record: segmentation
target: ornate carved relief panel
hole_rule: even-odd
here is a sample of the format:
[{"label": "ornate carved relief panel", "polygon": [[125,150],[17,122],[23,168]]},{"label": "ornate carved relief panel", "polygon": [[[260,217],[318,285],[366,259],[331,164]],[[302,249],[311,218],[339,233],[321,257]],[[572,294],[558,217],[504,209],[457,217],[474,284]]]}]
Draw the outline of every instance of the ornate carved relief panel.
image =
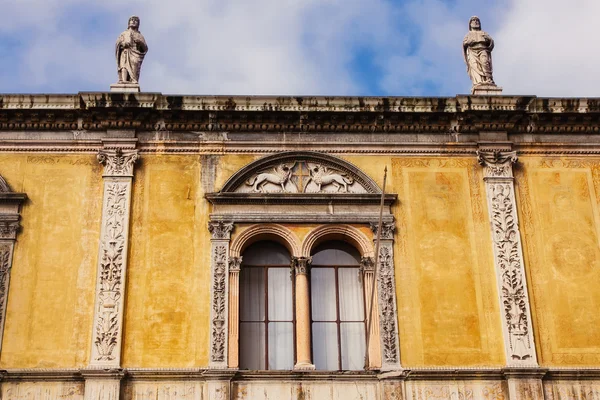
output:
[{"label": "ornate carved relief panel", "polygon": [[28,197],[23,193],[14,193],[4,179],[0,175],[0,350],[1,350],[6,314],[6,310],[8,299],[8,294],[10,279],[10,272],[12,265],[13,254],[15,243],[20,226],[20,206]]},{"label": "ornate carved relief panel", "polygon": [[512,366],[537,365],[537,361],[531,320],[531,316],[518,222],[514,189],[512,166],[517,160],[516,152],[496,151],[478,151],[478,161],[484,168],[484,174],[492,232],[493,250],[500,297],[507,364]]},{"label": "ornate carved relief panel", "polygon": [[131,194],[133,171],[133,166],[138,157],[137,151],[116,149],[100,151],[97,159],[105,166],[104,173],[104,188],[97,274],[94,326],[90,366],[107,367],[120,367],[122,332],[124,296],[126,273]]}]

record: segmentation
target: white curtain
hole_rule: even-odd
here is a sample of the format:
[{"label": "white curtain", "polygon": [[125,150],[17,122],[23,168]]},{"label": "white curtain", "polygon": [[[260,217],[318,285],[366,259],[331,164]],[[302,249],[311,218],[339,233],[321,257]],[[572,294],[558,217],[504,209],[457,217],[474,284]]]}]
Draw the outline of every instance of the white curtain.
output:
[{"label": "white curtain", "polygon": [[[265,289],[265,268],[248,267],[242,270],[240,277],[240,330],[239,334],[240,364],[240,369],[255,369],[259,370],[272,369],[281,369],[292,370],[294,362],[292,284],[290,276],[289,267],[267,269],[267,284]],[[265,294],[267,298],[267,310],[265,310]],[[266,355],[268,349],[268,360]]]},{"label": "white curtain", "polygon": [[269,320],[268,333],[268,355],[269,369],[274,370],[280,369],[289,370],[293,369],[294,362],[293,323],[292,284],[289,267],[287,268],[269,268],[268,277],[268,316]]},{"label": "white curtain", "polygon": [[[362,293],[362,282],[360,278],[358,268],[338,268],[338,286],[336,295],[335,268],[316,267],[311,270],[311,289],[313,360],[317,369],[326,370],[357,370],[364,369],[365,339],[364,308],[364,297]],[[338,316],[336,301],[337,296],[339,304],[339,333],[337,324]],[[339,363],[341,357],[341,367]]]}]

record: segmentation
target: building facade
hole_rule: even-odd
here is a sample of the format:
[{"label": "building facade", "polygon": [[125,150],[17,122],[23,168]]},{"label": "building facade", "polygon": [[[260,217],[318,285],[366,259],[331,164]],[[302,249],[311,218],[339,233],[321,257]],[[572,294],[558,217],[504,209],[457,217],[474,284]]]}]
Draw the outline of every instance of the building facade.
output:
[{"label": "building facade", "polygon": [[2,399],[237,399],[553,399],[600,399],[600,213],[600,103],[598,99],[479,95],[444,98],[276,97],[167,96],[157,93],[111,93],[60,95],[0,95],[0,382]]}]

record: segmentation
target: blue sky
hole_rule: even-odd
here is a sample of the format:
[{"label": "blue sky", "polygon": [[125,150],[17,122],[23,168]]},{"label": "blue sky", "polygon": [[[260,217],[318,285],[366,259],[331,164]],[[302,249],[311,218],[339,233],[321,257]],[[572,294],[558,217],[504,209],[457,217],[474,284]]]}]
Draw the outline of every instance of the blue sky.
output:
[{"label": "blue sky", "polygon": [[494,38],[496,45],[493,55],[495,78],[506,94],[533,94],[543,96],[600,96],[600,34],[596,21],[600,11],[600,0],[389,0],[106,0],[0,0],[1,19],[0,24],[0,93],[72,93],[82,91],[107,91],[117,78],[114,56],[114,41],[126,27],[129,16],[135,14],[141,18],[141,30],[149,46],[140,81],[143,91],[186,94],[279,95],[447,96],[469,92],[470,86],[462,57],[462,42],[471,15],[479,15],[485,30]]}]

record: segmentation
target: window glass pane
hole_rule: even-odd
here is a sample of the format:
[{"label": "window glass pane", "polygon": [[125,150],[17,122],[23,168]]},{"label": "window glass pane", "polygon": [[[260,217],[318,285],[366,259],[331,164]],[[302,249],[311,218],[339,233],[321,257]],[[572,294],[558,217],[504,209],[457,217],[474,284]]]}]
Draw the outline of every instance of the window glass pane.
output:
[{"label": "window glass pane", "polygon": [[290,268],[268,268],[268,317],[270,321],[293,321],[292,300],[292,284],[290,276]]},{"label": "window glass pane", "polygon": [[293,369],[294,360],[293,349],[293,323],[289,322],[270,322],[268,330],[269,356],[269,369],[285,370],[289,370]]},{"label": "window glass pane", "polygon": [[337,331],[337,323],[312,323],[313,361],[317,370],[338,370],[338,354]]},{"label": "window glass pane", "polygon": [[282,245],[276,242],[270,241],[262,241],[251,244],[242,254],[243,260],[243,264],[248,265],[290,265],[291,257],[287,249]]},{"label": "window glass pane", "polygon": [[329,241],[320,245],[313,251],[312,260],[312,265],[326,265],[330,266],[351,265],[360,265],[360,253],[351,245],[342,241]]},{"label": "window glass pane", "polygon": [[336,300],[335,277],[335,270],[332,268],[313,268],[311,271],[311,299],[312,321],[336,321]]},{"label": "window glass pane", "polygon": [[264,272],[264,268],[242,268],[240,272],[240,280],[239,284],[240,288],[240,295],[239,299],[240,303],[240,321],[264,321],[265,317],[265,295]]},{"label": "window glass pane", "polygon": [[241,322],[240,325],[239,335],[240,367],[242,369],[259,370],[265,370],[265,360],[266,356],[265,349],[265,323],[245,323]]},{"label": "window glass pane", "polygon": [[340,321],[364,321],[364,300],[363,289],[361,280],[359,278],[359,268],[338,268],[338,280],[340,296],[339,295]]},{"label": "window glass pane", "polygon": [[342,366],[342,370],[360,370],[364,369],[365,345],[366,347],[365,332],[365,328],[364,323],[341,323],[340,326],[341,346]]}]

